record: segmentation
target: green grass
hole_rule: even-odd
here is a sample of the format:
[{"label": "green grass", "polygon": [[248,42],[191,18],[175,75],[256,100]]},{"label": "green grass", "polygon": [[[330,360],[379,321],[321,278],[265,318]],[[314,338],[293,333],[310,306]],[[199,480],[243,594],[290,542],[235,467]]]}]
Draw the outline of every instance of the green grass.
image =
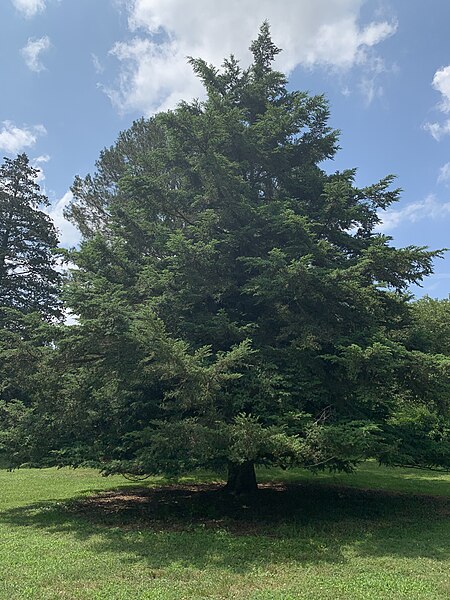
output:
[{"label": "green grass", "polygon": [[[218,491],[193,492],[182,489],[139,491],[130,502],[131,484],[119,477],[104,478],[87,469],[0,471],[0,599],[155,599],[166,600],[213,599],[272,600],[445,599],[450,598],[450,475],[420,471],[381,468],[366,462],[355,475],[312,475],[302,472],[259,471],[260,481],[288,482],[288,489],[264,488],[256,501],[227,503]],[[98,502],[86,500],[93,494],[115,488],[124,498],[103,494]],[[183,479],[185,483],[210,480],[210,474]],[[162,480],[151,480],[145,486],[161,485]]]},{"label": "green grass", "polygon": [[450,474],[445,472],[424,470],[380,467],[374,462],[369,461],[359,466],[357,474],[335,473],[323,472],[312,476],[309,472],[300,470],[284,471],[280,469],[261,470],[259,474],[259,481],[281,481],[293,483],[300,483],[311,479],[316,483],[363,488],[374,490],[382,490],[388,492],[399,492],[411,494],[436,495],[450,498]]}]

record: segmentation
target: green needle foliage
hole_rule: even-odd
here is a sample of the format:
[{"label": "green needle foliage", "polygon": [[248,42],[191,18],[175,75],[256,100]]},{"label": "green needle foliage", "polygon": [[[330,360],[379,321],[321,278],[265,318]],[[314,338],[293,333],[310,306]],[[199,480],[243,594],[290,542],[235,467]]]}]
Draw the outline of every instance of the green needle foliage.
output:
[{"label": "green needle foliage", "polygon": [[39,209],[49,204],[48,200],[40,191],[39,186],[35,181],[38,171],[29,165],[27,155],[21,154],[14,159],[6,158],[0,168],[0,309],[12,308],[22,313],[38,312],[48,318],[58,314],[58,291],[60,276],[56,269],[56,258],[52,251],[58,244],[58,237],[54,226],[49,216]]},{"label": "green needle foliage", "polygon": [[36,182],[37,170],[31,167],[26,154],[21,154],[14,159],[6,158],[0,168],[0,451],[7,449],[10,461],[16,462],[23,458],[23,437],[18,434],[24,419],[38,396],[44,374],[43,359],[52,351],[53,324],[61,315],[60,286],[62,277],[57,268],[57,258],[55,251],[58,241],[57,233],[49,216],[40,209],[49,204]]},{"label": "green needle foliage", "polygon": [[376,231],[380,213],[400,197],[391,175],[365,188],[356,187],[354,169],[328,174],[319,165],[336,154],[338,133],[328,126],[329,111],[325,98],[287,89],[286,77],[271,67],[278,52],[265,23],[251,46],[254,62],[245,70],[232,55],[219,70],[198,58],[189,61],[206,88],[206,101],[183,102],[176,109],[136,123],[99,157],[96,174],[75,180],[69,216],[83,231],[84,242],[70,257],[76,267],[64,292],[67,305],[80,319],[62,338],[46,386],[45,402],[37,404],[30,423],[34,461],[50,456],[56,464],[92,464],[107,473],[174,474],[199,467],[229,467],[229,487],[236,492],[254,488],[254,463],[351,471],[359,461],[372,456],[386,463],[437,466],[450,465],[448,445],[449,359],[419,350],[410,340],[412,321],[407,288],[432,272],[432,260],[441,254],[419,247],[395,248],[390,238]]}]

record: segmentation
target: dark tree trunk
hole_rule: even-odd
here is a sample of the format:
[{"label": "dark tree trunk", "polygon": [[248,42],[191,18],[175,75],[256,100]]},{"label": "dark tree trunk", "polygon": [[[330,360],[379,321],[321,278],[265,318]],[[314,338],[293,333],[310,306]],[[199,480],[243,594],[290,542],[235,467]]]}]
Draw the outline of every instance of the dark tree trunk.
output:
[{"label": "dark tree trunk", "polygon": [[249,461],[242,463],[228,463],[228,476],[227,483],[225,487],[226,491],[237,495],[242,494],[247,494],[255,492],[257,489],[256,475],[253,461]]}]

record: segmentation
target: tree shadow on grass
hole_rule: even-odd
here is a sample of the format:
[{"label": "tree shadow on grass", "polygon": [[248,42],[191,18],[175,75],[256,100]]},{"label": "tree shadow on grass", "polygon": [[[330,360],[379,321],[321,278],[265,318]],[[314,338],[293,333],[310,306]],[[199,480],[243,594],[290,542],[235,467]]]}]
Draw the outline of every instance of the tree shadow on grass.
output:
[{"label": "tree shadow on grass", "polygon": [[0,522],[17,527],[31,527],[58,534],[69,534],[89,544],[95,552],[121,552],[125,561],[146,561],[154,570],[174,563],[201,569],[211,565],[241,574],[252,566],[287,563],[345,563],[348,548],[362,556],[390,556],[450,560],[450,521],[450,500],[446,498],[393,494],[333,486],[307,484],[298,485],[266,484],[255,496],[237,499],[222,492],[217,484],[177,485],[161,487],[119,488],[87,497],[73,499],[67,502],[51,501],[8,510],[0,514]]},{"label": "tree shadow on grass", "polygon": [[334,485],[359,489],[366,487],[371,490],[385,491],[386,493],[399,492],[414,495],[435,495],[450,498],[450,482],[449,473],[444,471],[409,469],[394,467],[381,467],[374,461],[367,461],[358,466],[357,474],[331,473],[325,471],[317,474],[313,480],[310,473],[305,470],[295,469],[283,471],[282,469],[271,468],[266,470],[262,469],[258,473],[260,481],[279,481],[292,484],[303,483],[307,481],[330,486]]}]

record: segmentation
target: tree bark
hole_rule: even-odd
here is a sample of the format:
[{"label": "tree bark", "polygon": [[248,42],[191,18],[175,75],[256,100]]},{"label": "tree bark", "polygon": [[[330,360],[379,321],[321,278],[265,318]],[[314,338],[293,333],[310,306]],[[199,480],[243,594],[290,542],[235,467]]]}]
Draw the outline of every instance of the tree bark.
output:
[{"label": "tree bark", "polygon": [[257,491],[257,484],[254,463],[250,461],[247,461],[243,463],[234,463],[230,462],[228,465],[228,474],[227,483],[224,490],[236,495],[253,493]]}]

